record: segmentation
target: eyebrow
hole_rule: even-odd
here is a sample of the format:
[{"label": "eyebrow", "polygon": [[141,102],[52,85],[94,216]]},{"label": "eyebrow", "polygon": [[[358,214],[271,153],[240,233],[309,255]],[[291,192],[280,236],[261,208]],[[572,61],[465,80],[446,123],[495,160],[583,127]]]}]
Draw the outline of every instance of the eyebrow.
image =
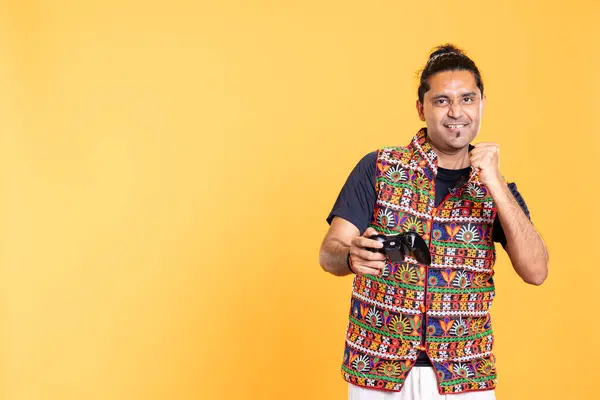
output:
[{"label": "eyebrow", "polygon": [[[445,99],[449,99],[449,96],[444,94],[440,94],[432,97],[432,100]],[[477,96],[477,93],[475,92],[469,92],[461,95],[459,96],[463,98],[466,97],[470,97]]]}]

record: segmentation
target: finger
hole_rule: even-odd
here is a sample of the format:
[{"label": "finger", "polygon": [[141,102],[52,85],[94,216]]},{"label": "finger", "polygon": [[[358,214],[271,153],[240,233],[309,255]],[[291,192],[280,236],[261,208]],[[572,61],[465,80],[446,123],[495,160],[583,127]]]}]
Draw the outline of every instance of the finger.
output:
[{"label": "finger", "polygon": [[386,262],[384,261],[365,261],[361,263],[359,261],[359,265],[360,265],[373,269],[377,270],[381,270],[385,268]]},{"label": "finger", "polygon": [[476,157],[475,156],[475,160],[479,162],[480,164],[484,164],[484,165],[492,162],[494,157],[493,153],[485,153]]},{"label": "finger", "polygon": [[366,248],[371,248],[378,249],[383,247],[382,243],[376,240],[369,239],[365,237],[358,237],[354,242],[355,245],[359,247]]},{"label": "finger", "polygon": [[477,161],[472,161],[471,164],[475,169],[480,170],[484,170],[488,168],[489,167],[489,163],[486,163],[485,160],[475,160]]},{"label": "finger", "polygon": [[386,266],[386,261],[380,260],[376,260],[376,261],[364,259],[359,256],[351,256],[352,264],[354,265],[358,265],[376,269],[382,269]]},{"label": "finger", "polygon": [[499,147],[499,145],[495,143],[492,143],[489,142],[485,143],[481,143],[475,144],[473,149],[470,151],[474,151],[478,150],[481,151],[481,150],[498,149]]},{"label": "finger", "polygon": [[[375,253],[381,256],[383,256],[383,260],[370,260],[362,257],[356,254],[351,251],[350,258],[350,262],[353,267],[358,266],[362,266],[380,270],[384,268],[386,264],[385,258],[386,259],[385,255],[379,253]],[[368,251],[369,255],[374,253],[369,252]]]},{"label": "finger", "polygon": [[362,236],[365,237],[370,237],[379,234],[374,228],[370,227],[368,228],[367,228],[365,232],[364,232]]},{"label": "finger", "polygon": [[477,157],[481,157],[487,153],[485,152],[473,152],[468,156],[472,159]]},{"label": "finger", "polygon": [[495,152],[490,148],[478,148],[480,149],[475,149],[470,152],[470,156],[473,156],[491,153]]},{"label": "finger", "polygon": [[471,161],[471,166],[477,170],[481,170],[482,169],[482,165],[481,161],[477,160],[475,161]]},{"label": "finger", "polygon": [[481,162],[487,159],[491,159],[492,157],[492,155],[488,153],[484,153],[480,154],[472,155],[470,158],[471,161],[477,161]]},{"label": "finger", "polygon": [[495,154],[499,154],[500,151],[499,147],[495,146],[490,146],[486,147],[478,148],[471,150],[470,155],[486,154],[490,154],[494,155]]},{"label": "finger", "polygon": [[477,164],[481,163],[483,159],[483,157],[482,156],[478,156],[476,157],[472,157],[470,160],[471,164],[475,166]]},{"label": "finger", "polygon": [[480,156],[470,157],[470,162],[473,167],[477,168],[478,166],[481,162],[481,158]]},{"label": "finger", "polygon": [[378,275],[382,274],[380,270],[362,266],[354,266],[355,271],[359,273],[360,274]]},{"label": "finger", "polygon": [[475,149],[480,148],[499,147],[497,143],[493,142],[481,142],[474,145]]},{"label": "finger", "polygon": [[369,261],[382,261],[386,259],[386,258],[385,254],[377,252],[372,252],[368,250],[359,248],[360,247],[356,247],[355,249],[351,248],[351,253],[355,258],[364,260]]}]

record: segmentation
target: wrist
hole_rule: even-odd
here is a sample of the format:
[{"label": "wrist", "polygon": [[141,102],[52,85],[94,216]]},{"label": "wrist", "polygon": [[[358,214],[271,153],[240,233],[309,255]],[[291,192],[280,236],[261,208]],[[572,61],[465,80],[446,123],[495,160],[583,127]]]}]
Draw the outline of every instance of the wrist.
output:
[{"label": "wrist", "polygon": [[486,185],[492,195],[494,195],[502,191],[503,191],[504,187],[506,186],[502,177],[500,177],[488,183],[486,183]]},{"label": "wrist", "polygon": [[512,197],[509,189],[505,182],[501,181],[502,182],[495,183],[487,186],[490,194],[496,203],[504,203]]},{"label": "wrist", "polygon": [[350,248],[348,248],[348,251],[346,257],[346,262],[347,266],[351,273],[356,274],[357,274],[353,267],[351,257]]}]

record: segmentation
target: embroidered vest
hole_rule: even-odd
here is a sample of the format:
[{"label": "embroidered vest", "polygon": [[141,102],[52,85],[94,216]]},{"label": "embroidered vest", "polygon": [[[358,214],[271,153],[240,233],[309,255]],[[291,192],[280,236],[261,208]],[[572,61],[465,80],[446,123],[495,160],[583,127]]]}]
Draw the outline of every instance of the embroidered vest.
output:
[{"label": "embroidered vest", "polygon": [[[437,156],[426,140],[426,129],[421,129],[407,147],[384,148],[378,151],[376,175],[377,200],[370,226],[382,233],[391,234],[412,230],[417,232],[428,242],[433,262],[427,267],[408,256],[402,263],[387,262],[381,275],[357,275],[354,279],[342,369],[343,378],[352,384],[381,390],[400,391],[409,372],[414,365],[419,351],[425,351],[431,360],[437,376],[439,394],[444,394],[493,389],[496,385],[496,370],[492,349],[494,341],[489,312],[494,296],[493,270],[495,257],[492,229],[496,211],[493,200],[486,187],[479,182],[479,175],[472,169],[468,182],[448,195],[439,206],[435,207],[435,179],[437,172]],[[422,329],[426,329],[424,344],[422,338]]]}]

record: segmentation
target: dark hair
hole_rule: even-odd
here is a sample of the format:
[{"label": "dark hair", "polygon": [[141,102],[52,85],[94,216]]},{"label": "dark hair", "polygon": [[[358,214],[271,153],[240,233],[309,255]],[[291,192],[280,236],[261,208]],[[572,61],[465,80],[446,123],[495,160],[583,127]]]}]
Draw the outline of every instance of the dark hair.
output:
[{"label": "dark hair", "polygon": [[482,96],[484,92],[483,84],[480,72],[475,64],[462,50],[451,44],[445,44],[434,49],[425,67],[420,74],[420,84],[418,90],[418,97],[420,102],[423,103],[425,93],[430,89],[428,79],[435,74],[440,72],[462,70],[471,71],[475,78],[477,87],[479,88]]}]

